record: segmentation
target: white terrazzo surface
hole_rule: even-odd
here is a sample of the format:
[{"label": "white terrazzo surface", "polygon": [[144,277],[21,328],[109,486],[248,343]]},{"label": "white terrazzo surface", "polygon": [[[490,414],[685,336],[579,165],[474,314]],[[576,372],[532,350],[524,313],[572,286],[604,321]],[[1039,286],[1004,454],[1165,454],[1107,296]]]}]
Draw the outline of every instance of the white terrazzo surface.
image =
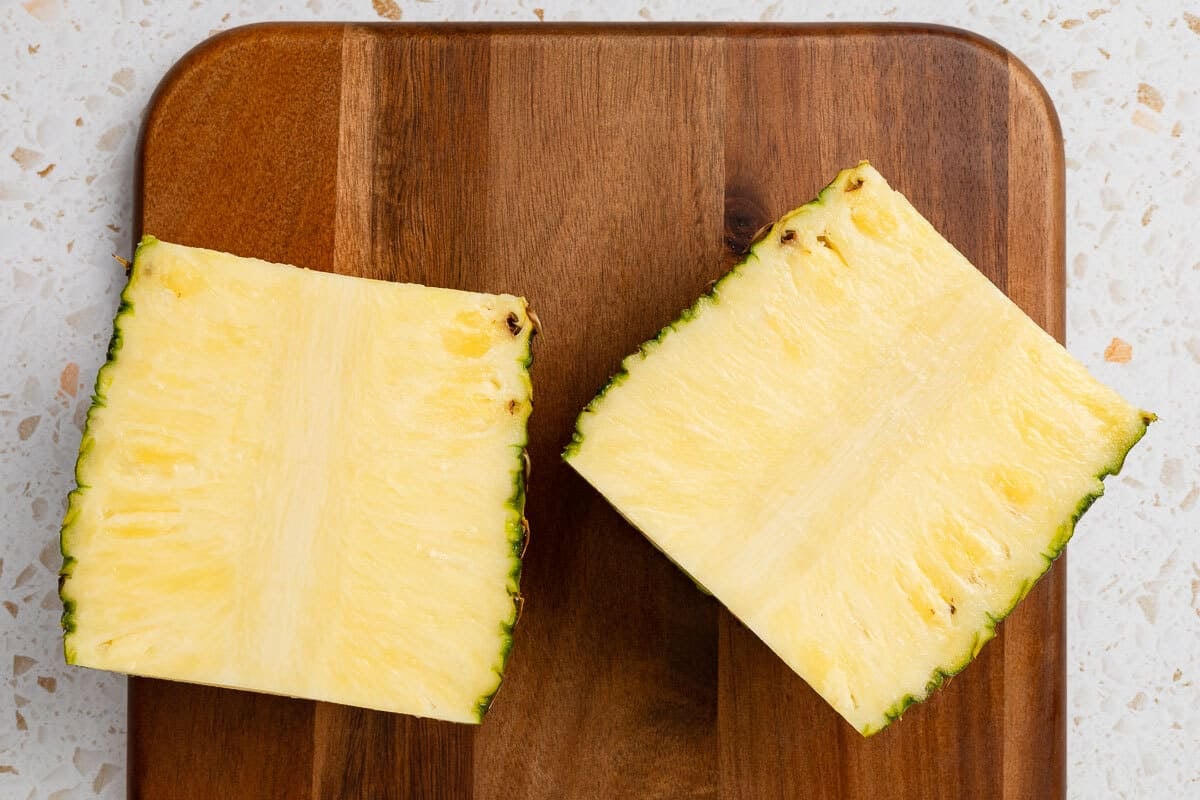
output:
[{"label": "white terrazzo surface", "polygon": [[837,0],[803,2],[642,0],[551,2],[547,0],[344,0],[151,2],[147,1],[7,0],[0,10],[0,603],[0,799],[122,798],[124,789],[125,681],[120,677],[65,667],[60,656],[57,531],[92,382],[103,357],[122,276],[109,253],[130,253],[133,153],[142,110],[164,71],[189,48],[215,31],[267,19],[593,19],[896,20],[932,21],[976,30],[1010,48],[1038,74],[1057,104],[1066,139],[1068,191],[1068,344],[1099,377],[1162,418],[1079,529],[1069,551],[1069,781],[1071,798],[1200,798],[1200,148],[1200,0],[965,3]]}]

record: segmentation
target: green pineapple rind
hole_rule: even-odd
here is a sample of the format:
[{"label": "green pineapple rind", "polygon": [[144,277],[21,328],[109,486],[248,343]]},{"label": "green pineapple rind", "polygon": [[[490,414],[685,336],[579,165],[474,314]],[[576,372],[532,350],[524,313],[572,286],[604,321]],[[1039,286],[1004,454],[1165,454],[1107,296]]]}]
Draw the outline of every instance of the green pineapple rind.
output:
[{"label": "green pineapple rind", "polygon": [[140,260],[147,249],[159,242],[154,236],[144,236],[136,249],[126,285],[122,291],[118,308],[114,317],[113,332],[108,345],[106,360],[97,373],[90,406],[87,415],[74,471],[76,486],[68,495],[68,507],[61,526],[59,539],[62,564],[59,574],[58,591],[63,607],[60,623],[64,633],[64,657],[67,664],[75,664],[76,652],[72,643],[72,635],[76,629],[75,614],[78,607],[68,591],[68,583],[77,560],[71,555],[70,538],[79,509],[78,504],[80,498],[90,488],[84,480],[83,471],[94,442],[92,435],[93,415],[96,410],[106,406],[106,391],[110,378],[109,371],[117,360],[124,343],[121,323],[125,317],[135,312],[129,294],[137,278]]},{"label": "green pineapple rind", "polygon": [[1049,570],[1054,561],[1061,555],[1072,535],[1079,520],[1104,492],[1104,479],[1120,472],[1130,451],[1145,435],[1150,424],[1157,420],[1156,414],[1142,412],[1142,426],[1124,448],[1120,450],[1114,462],[1105,468],[1096,476],[1100,484],[1096,491],[1087,494],[1080,500],[1070,518],[1061,525],[1042,556],[1046,564],[1042,571],[1023,582],[1019,590],[1006,609],[997,615],[987,614],[988,622],[977,634],[970,651],[955,666],[935,668],[922,695],[907,694],[884,713],[884,723],[877,727],[867,726],[859,731],[864,737],[876,734],[901,717],[908,708],[926,700],[946,681],[964,670],[979,654],[985,644],[996,636],[998,626],[1028,594],[1034,586]]},{"label": "green pineapple rind", "polygon": [[579,415],[570,441],[562,452],[562,458],[568,462],[578,451],[585,439],[579,427],[585,415],[595,412],[609,391],[625,382],[629,376],[629,367],[637,360],[643,360],[661,344],[670,333],[685,325],[701,313],[706,306],[718,304],[720,286],[731,277],[752,258],[757,258],[752,248],[744,259],[718,280],[692,305],[682,311],[679,317],[661,328],[654,337],[643,342],[635,352],[623,359],[618,369],[601,388]]},{"label": "green pineapple rind", "polygon": [[[511,653],[513,642],[513,631],[519,618],[523,601],[520,591],[520,583],[523,567],[523,557],[529,535],[525,514],[528,474],[527,446],[529,441],[527,435],[525,441],[513,446],[516,452],[516,468],[512,474],[513,492],[506,506],[510,511],[507,526],[508,538],[512,551],[512,567],[509,573],[507,589],[513,604],[511,616],[500,623],[501,647],[497,661],[492,670],[496,677],[496,682],[493,688],[479,697],[474,707],[476,723],[481,723],[492,704],[503,682],[503,676]],[[529,374],[533,359],[532,350],[532,341],[537,332],[536,324],[531,323],[531,329],[526,341],[526,349],[522,362],[525,373],[527,386],[531,386]],[[532,409],[532,390],[526,397]]]}]

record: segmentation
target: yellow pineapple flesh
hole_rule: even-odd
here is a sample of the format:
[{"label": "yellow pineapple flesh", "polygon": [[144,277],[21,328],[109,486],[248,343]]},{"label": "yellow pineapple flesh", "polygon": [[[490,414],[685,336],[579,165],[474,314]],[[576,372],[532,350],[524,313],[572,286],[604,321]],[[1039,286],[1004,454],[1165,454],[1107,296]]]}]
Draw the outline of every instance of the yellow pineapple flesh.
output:
[{"label": "yellow pineapple flesh", "polygon": [[1104,386],[986,279],[866,162],[839,174],[817,200],[779,219],[739,265],[671,326],[624,361],[622,371],[583,412],[564,458],[635,526],[722,602],[864,735],[878,731],[971,660],[1064,546],[1078,518],[1153,419]]},{"label": "yellow pineapple flesh", "polygon": [[62,536],[67,661],[100,669],[305,697],[462,722],[478,722],[498,686],[511,642],[523,540],[523,453],[532,396],[528,370],[532,324],[523,299],[361,279],[310,271],[147,239],[139,247],[118,316],[109,360],[99,374]]}]

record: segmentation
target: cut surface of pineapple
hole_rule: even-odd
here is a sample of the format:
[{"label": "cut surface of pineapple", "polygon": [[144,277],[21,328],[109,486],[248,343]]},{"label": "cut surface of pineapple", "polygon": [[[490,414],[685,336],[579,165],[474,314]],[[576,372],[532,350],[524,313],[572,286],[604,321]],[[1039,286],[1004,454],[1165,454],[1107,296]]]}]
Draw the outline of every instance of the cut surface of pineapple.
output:
[{"label": "cut surface of pineapple", "polygon": [[564,458],[655,544],[722,602],[864,735],[878,731],[968,663],[1064,546],[1077,520],[1153,419],[1098,382],[956,250],[867,162],[842,172],[814,201],[779,220],[736,267],[679,319],[623,362],[622,370],[581,415]]},{"label": "cut surface of pineapple", "polygon": [[65,648],[70,663],[133,674],[276,693],[462,722],[478,722],[497,690],[512,638],[524,535],[524,449],[532,396],[528,370],[532,324],[524,299],[333,275],[146,239],[138,249],[116,321],[108,362],[98,376],[62,533]]}]

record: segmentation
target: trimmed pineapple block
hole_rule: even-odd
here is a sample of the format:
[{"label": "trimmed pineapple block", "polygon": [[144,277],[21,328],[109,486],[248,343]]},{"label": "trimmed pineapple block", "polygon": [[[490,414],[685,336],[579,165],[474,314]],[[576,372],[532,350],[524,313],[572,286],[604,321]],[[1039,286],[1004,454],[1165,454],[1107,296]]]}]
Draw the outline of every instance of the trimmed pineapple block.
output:
[{"label": "trimmed pineapple block", "polygon": [[657,546],[719,599],[865,736],[878,731],[968,663],[1065,545],[1079,516],[1103,490],[1101,478],[1117,471],[1152,419],[1097,381],[955,250],[879,173],[865,163],[840,173],[814,202],[784,216],[706,296],[623,363],[623,370],[583,412],[564,458]]},{"label": "trimmed pineapple block", "polygon": [[95,668],[316,699],[461,722],[479,722],[498,686],[511,643],[524,539],[524,449],[532,396],[529,375],[531,320],[524,299],[377,281],[304,270],[146,239],[137,251],[88,419],[62,533],[65,648],[68,662]]}]

